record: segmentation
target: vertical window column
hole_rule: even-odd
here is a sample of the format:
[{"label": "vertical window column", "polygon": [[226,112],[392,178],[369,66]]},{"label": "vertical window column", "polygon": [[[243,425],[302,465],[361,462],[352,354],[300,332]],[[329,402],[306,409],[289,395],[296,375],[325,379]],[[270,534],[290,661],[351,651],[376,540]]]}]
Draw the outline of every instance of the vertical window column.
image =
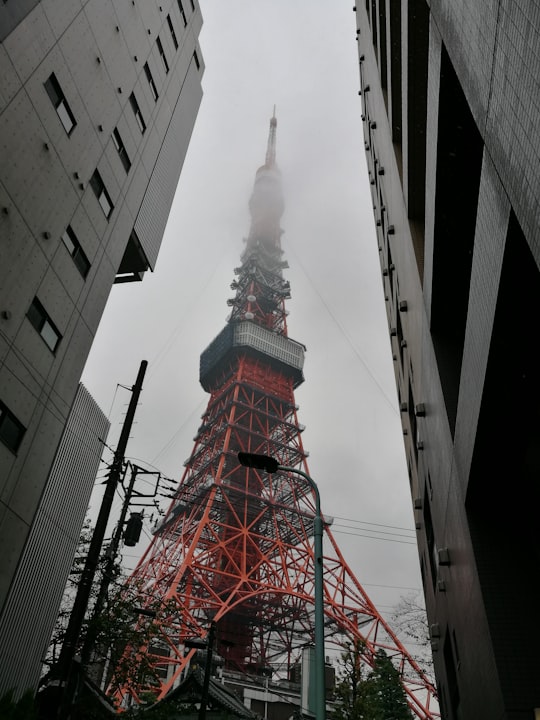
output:
[{"label": "vertical window column", "polygon": [[183,7],[182,0],[177,0],[180,14],[185,28],[186,26],[187,28],[187,20],[184,8]]},{"label": "vertical window column", "polygon": [[114,208],[111,198],[106,189],[100,174],[96,168],[90,180],[90,184],[107,219],[109,218]]},{"label": "vertical window column", "polygon": [[144,68],[145,75],[148,81],[154,101],[157,101],[159,96],[151,71],[148,64],[149,63],[145,63]]},{"label": "vertical window column", "polygon": [[48,314],[39,300],[35,297],[27,313],[27,317],[32,325],[36,329],[51,351],[55,353],[62,336],[52,321]]},{"label": "vertical window column", "polygon": [[52,73],[44,84],[45,89],[67,134],[70,135],[76,125],[76,120],[69,106],[59,83],[54,73]]},{"label": "vertical window column", "polygon": [[169,66],[164,50],[161,40],[158,35],[156,41],[157,45],[160,56],[165,70],[165,73],[168,74],[169,72]]},{"label": "vertical window column", "polygon": [[136,119],[137,123],[142,134],[144,134],[146,129],[146,125],[139,106],[134,93],[131,93],[129,100]]},{"label": "vertical window column", "polygon": [[171,36],[175,49],[178,49],[179,45],[174,28],[170,15],[169,13],[167,16],[167,21]]},{"label": "vertical window column", "polygon": [[0,440],[11,452],[16,453],[19,447],[26,430],[22,424],[3,402],[0,400]]},{"label": "vertical window column", "polygon": [[75,265],[84,279],[87,276],[91,265],[79,242],[77,237],[71,226],[69,224],[62,236],[62,241],[72,258]]},{"label": "vertical window column", "polygon": [[130,172],[129,171],[131,167],[131,162],[119,132],[117,128],[113,129],[112,139],[117,151],[123,166],[126,172]]}]

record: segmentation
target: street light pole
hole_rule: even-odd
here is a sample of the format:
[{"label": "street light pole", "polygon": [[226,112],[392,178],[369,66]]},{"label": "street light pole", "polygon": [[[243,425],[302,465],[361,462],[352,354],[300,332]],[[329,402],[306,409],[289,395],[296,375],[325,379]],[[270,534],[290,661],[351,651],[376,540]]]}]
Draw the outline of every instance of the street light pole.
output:
[{"label": "street light pole", "polygon": [[315,712],[316,720],[325,720],[326,710],[325,667],[323,573],[323,520],[321,512],[320,494],[317,484],[308,474],[298,468],[280,465],[276,459],[269,456],[240,452],[238,458],[241,465],[267,471],[270,474],[281,471],[297,474],[303,477],[309,484],[315,495],[314,542],[314,565],[315,637],[315,663],[316,667],[315,678]]}]

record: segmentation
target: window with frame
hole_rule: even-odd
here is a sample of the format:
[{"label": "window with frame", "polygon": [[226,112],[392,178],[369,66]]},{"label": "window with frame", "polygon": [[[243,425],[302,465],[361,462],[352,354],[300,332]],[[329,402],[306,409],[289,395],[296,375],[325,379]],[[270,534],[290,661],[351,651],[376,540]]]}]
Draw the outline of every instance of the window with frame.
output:
[{"label": "window with frame", "polygon": [[156,40],[157,45],[160,56],[161,57],[166,74],[168,74],[169,70],[169,65],[165,55],[164,49],[161,41],[159,37],[159,35]]},{"label": "window with frame", "polygon": [[69,224],[61,237],[62,241],[72,258],[75,265],[84,279],[87,276],[91,265],[79,242],[77,237],[71,226]]},{"label": "window with frame", "polygon": [[48,314],[39,300],[35,297],[27,313],[27,317],[32,325],[38,332],[51,351],[55,353],[62,336],[52,321]]},{"label": "window with frame", "polygon": [[142,134],[144,134],[146,129],[146,125],[139,106],[134,93],[131,93],[129,100],[136,119],[137,123]]},{"label": "window with frame", "polygon": [[424,494],[423,507],[424,527],[430,567],[432,583],[433,588],[435,589],[438,572],[438,554],[433,525],[430,504],[428,497],[427,489],[426,487]]},{"label": "window with frame", "polygon": [[113,129],[112,139],[117,151],[123,166],[126,172],[130,172],[129,171],[131,167],[131,162],[124,145],[123,141],[117,128]]},{"label": "window with frame", "polygon": [[171,36],[175,49],[178,49],[179,45],[174,28],[170,15],[169,13],[167,16],[167,21]]},{"label": "window with frame", "polygon": [[45,89],[67,134],[70,135],[77,123],[66,99],[59,83],[54,73],[52,73],[44,84]]},{"label": "window with frame", "polygon": [[105,187],[104,183],[98,170],[96,168],[90,180],[90,184],[107,219],[109,219],[114,207],[111,199]]},{"label": "window with frame", "polygon": [[180,13],[181,16],[185,27],[188,25],[187,20],[185,12],[183,7],[182,0],[177,0]]},{"label": "window with frame", "polygon": [[0,441],[10,450],[14,453],[16,453],[20,445],[26,429],[13,413],[9,409],[1,400],[0,402]]},{"label": "window with frame", "polygon": [[148,63],[144,63],[144,71],[150,87],[153,98],[157,102],[159,95],[150,69]]}]

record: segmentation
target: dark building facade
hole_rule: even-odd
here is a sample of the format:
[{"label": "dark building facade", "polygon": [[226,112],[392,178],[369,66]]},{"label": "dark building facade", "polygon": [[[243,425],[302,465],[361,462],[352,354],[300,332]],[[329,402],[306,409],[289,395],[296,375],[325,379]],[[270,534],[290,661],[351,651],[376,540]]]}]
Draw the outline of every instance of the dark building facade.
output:
[{"label": "dark building facade", "polygon": [[537,527],[540,504],[540,398],[535,311],[540,305],[540,3],[528,0],[500,0],[468,2],[364,0],[355,7],[363,126],[389,326],[418,539],[420,558],[442,714],[447,720],[531,720],[540,714],[540,627],[537,621],[538,593],[535,580],[540,562],[540,542]]},{"label": "dark building facade", "polygon": [[[49,495],[51,468],[77,392],[79,380],[113,283],[140,280],[154,266],[202,95],[201,81],[204,68],[197,40],[203,20],[196,0],[145,0],[141,2],[113,2],[109,0],[61,0],[0,2],[0,627],[5,627],[7,614],[26,607],[16,588],[23,566],[25,578],[40,555],[31,556],[33,537],[43,537],[33,524],[41,517],[38,509]],[[0,638],[0,691],[5,677],[21,691],[31,675],[8,666],[14,656],[12,622]],[[58,597],[57,574],[46,587],[34,586],[33,592]],[[65,492],[77,494],[80,488],[66,481]]]}]

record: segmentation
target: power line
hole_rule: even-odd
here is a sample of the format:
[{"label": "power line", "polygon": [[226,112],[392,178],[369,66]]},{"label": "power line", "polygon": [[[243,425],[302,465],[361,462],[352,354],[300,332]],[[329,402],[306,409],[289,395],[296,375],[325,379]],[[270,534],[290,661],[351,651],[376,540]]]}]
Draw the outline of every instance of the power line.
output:
[{"label": "power line", "polygon": [[400,586],[380,584],[370,583],[362,583],[362,587],[375,587],[391,589],[409,590],[410,591],[420,592],[420,588],[416,587]]},{"label": "power line", "polygon": [[342,325],[340,323],[320,293],[291,244],[289,244],[289,248],[291,249],[296,261],[321,302],[351,348],[354,353],[360,361],[369,376],[380,392],[393,413],[397,415],[399,414],[394,402],[389,398],[384,389],[367,363],[354,344]]},{"label": "power line", "polygon": [[351,533],[344,531],[338,530],[334,532],[337,534],[348,535],[356,537],[361,537],[369,539],[386,541],[388,542],[392,542],[400,544],[404,544],[413,546],[417,546],[417,542],[410,542],[397,540],[390,538],[381,537],[366,535],[359,533]]},{"label": "power line", "polygon": [[413,539],[414,536],[380,530],[372,530],[369,528],[360,528],[353,526],[348,525],[344,525],[337,523],[339,524],[333,524],[332,527],[333,531],[336,527],[339,528],[344,528],[354,530],[363,530],[367,532],[378,533],[382,535],[388,535],[392,536],[405,538],[409,539]]},{"label": "power line", "polygon": [[347,518],[335,515],[331,515],[334,519],[341,520],[348,522],[358,523],[362,524],[388,528],[393,529],[408,531],[412,533],[416,532],[413,529],[399,526],[395,526],[381,523],[376,523],[362,520],[358,520],[350,518]]}]

